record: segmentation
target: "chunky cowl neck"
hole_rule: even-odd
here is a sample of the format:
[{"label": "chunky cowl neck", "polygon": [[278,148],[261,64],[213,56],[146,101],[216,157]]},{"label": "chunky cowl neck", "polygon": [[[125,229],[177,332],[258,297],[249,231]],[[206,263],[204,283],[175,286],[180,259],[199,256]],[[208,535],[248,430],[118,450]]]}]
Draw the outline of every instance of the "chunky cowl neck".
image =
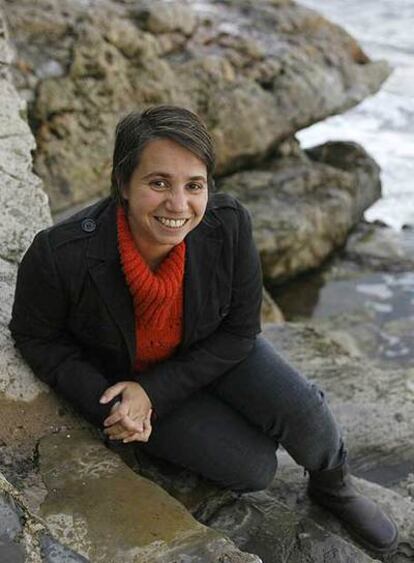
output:
[{"label": "chunky cowl neck", "polygon": [[152,364],[166,359],[174,353],[182,338],[183,314],[183,287],[185,254],[186,248],[184,240],[173,248],[155,271],[152,271],[139,252],[135,244],[124,209],[118,206],[117,217],[118,245],[122,267],[133,301],[135,317],[136,339],[136,358],[135,367],[136,371],[142,371]]}]

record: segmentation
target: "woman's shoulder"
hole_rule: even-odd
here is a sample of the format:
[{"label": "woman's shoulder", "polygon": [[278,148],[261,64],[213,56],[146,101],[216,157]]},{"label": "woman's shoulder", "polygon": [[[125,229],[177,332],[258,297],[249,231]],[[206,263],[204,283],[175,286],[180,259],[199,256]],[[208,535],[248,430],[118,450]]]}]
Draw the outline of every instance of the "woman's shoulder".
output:
[{"label": "woman's shoulder", "polygon": [[101,233],[107,233],[115,223],[115,216],[116,204],[109,196],[81,210],[60,222],[38,232],[24,255],[22,262],[35,264],[60,263],[68,267],[73,266],[73,263],[79,263],[86,255],[90,239]]},{"label": "woman's shoulder", "polygon": [[69,242],[90,237],[97,231],[102,223],[108,221],[114,221],[116,206],[115,201],[110,197],[106,197],[86,207],[39,233],[41,238],[47,238],[52,248],[56,248]]},{"label": "woman's shoulder", "polygon": [[251,218],[249,210],[235,197],[229,193],[221,192],[215,192],[209,198],[207,209],[207,215],[215,218],[226,227],[237,227],[250,226]]}]

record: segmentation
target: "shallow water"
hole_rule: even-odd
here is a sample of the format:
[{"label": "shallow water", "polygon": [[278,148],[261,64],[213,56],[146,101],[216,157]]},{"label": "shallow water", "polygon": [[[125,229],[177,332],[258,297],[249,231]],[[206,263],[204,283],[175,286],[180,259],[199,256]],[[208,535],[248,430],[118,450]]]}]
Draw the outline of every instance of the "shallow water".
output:
[{"label": "shallow water", "polygon": [[414,225],[414,32],[414,2],[409,0],[309,0],[300,0],[301,4],[317,10],[349,31],[360,43],[371,59],[387,59],[394,69],[392,74],[378,94],[363,101],[360,105],[344,114],[328,119],[301,132],[298,136],[305,147],[331,140],[352,140],[362,144],[377,161],[382,168],[383,198],[369,209],[365,215],[368,220],[380,219],[397,229],[406,224]]},{"label": "shallow water", "polygon": [[271,292],[287,319],[292,321],[310,318],[323,322],[330,321],[329,329],[335,331],[347,331],[355,340],[356,346],[364,355],[389,363],[407,366],[414,365],[414,350],[412,343],[414,336],[414,273],[410,272],[395,273],[379,272],[344,273],[333,277],[325,273],[329,270],[322,271],[303,275],[282,287],[275,287]]}]

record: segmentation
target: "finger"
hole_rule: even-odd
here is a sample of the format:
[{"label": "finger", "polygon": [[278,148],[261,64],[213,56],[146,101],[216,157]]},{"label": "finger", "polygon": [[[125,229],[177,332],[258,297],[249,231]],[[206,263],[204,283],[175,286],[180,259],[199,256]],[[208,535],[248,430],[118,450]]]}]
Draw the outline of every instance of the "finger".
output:
[{"label": "finger", "polygon": [[123,439],[123,443],[128,443],[134,441],[140,441],[147,442],[151,433],[151,429],[147,430],[142,433],[135,433],[126,438]]},{"label": "finger", "polygon": [[124,416],[122,419],[122,423],[125,428],[131,431],[136,432],[143,432],[144,430],[144,421],[142,420],[133,420],[128,416]]},{"label": "finger", "polygon": [[109,439],[123,440],[131,436],[131,432],[126,430],[123,430],[115,435],[111,438]]},{"label": "finger", "polygon": [[126,430],[126,429],[121,426],[114,426],[104,431],[109,438],[110,439],[122,439],[131,435],[131,432]]},{"label": "finger", "polygon": [[116,384],[106,389],[106,390],[101,397],[99,401],[102,405],[110,401],[115,397],[121,393],[127,386],[127,382],[120,382]]},{"label": "finger", "polygon": [[122,407],[122,403],[119,408],[113,413],[107,417],[104,421],[104,426],[110,426],[119,422],[126,416],[127,416],[127,411],[125,407]]},{"label": "finger", "polygon": [[152,431],[152,428],[150,420],[151,413],[149,413],[149,415],[144,421],[144,428],[143,432],[136,432],[131,435],[123,440],[124,443],[128,443],[134,441],[148,441],[150,435]]},{"label": "finger", "polygon": [[130,435],[130,436],[123,439],[123,443],[129,443],[135,441],[139,441],[139,439],[140,433],[134,433]]},{"label": "finger", "polygon": [[104,430],[104,434],[108,436],[109,437],[115,436],[115,435],[124,431],[125,429],[120,425],[115,425],[111,427]]}]

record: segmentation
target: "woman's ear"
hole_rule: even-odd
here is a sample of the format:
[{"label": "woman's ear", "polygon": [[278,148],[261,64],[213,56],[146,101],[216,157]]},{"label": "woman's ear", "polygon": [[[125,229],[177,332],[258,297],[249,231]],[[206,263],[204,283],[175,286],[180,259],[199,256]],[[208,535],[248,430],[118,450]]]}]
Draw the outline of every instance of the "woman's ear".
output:
[{"label": "woman's ear", "polygon": [[119,191],[120,194],[122,199],[127,201],[128,199],[128,188],[124,185],[125,186],[120,186]]}]

